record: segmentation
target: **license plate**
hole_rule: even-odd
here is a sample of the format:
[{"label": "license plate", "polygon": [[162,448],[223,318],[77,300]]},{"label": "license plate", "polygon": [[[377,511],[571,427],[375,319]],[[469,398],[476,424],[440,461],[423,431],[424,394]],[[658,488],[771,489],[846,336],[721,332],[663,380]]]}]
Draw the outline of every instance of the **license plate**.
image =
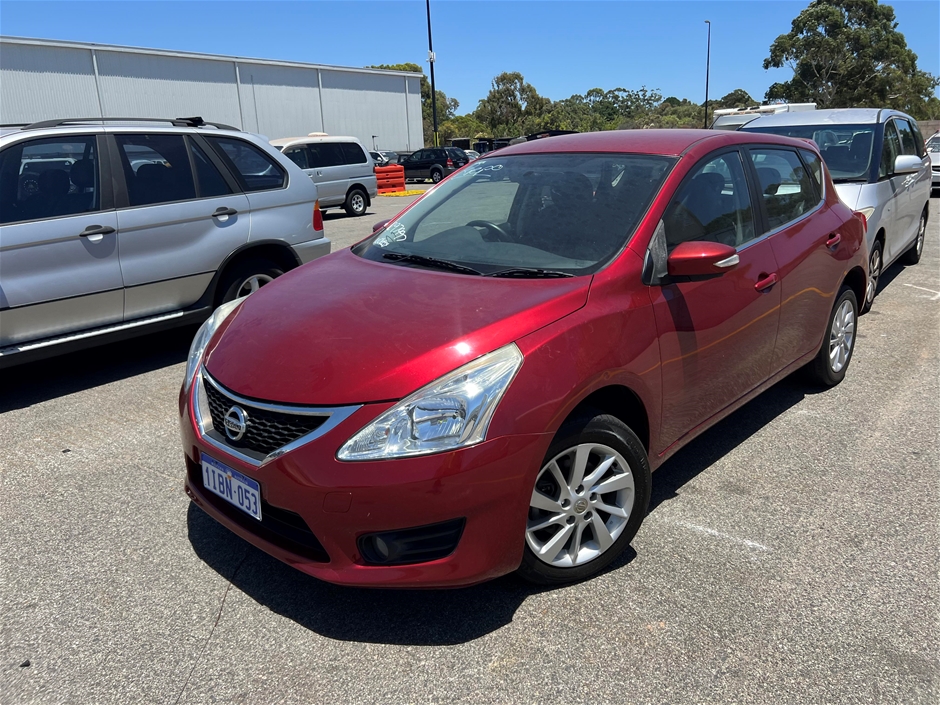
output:
[{"label": "license plate", "polygon": [[204,488],[222,498],[260,521],[261,517],[260,504],[260,486],[258,482],[212,458],[203,453],[201,457]]}]

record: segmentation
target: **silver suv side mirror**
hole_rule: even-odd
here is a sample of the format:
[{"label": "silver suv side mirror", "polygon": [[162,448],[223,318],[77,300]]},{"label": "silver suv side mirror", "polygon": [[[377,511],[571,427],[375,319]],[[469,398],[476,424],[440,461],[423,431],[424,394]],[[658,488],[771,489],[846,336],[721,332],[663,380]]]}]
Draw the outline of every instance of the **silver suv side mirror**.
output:
[{"label": "silver suv side mirror", "polygon": [[893,173],[896,175],[910,174],[919,172],[923,166],[921,158],[913,155],[900,155],[896,158]]}]

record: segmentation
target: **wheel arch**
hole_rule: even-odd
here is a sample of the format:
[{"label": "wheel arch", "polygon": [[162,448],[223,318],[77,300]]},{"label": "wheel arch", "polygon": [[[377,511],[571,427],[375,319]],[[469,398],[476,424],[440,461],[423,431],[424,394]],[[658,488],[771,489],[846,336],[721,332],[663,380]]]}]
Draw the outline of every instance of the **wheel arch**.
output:
[{"label": "wheel arch", "polygon": [[635,433],[649,456],[650,450],[650,431],[649,414],[639,395],[627,386],[616,384],[602,387],[593,391],[578,402],[568,415],[565,421],[589,409],[600,411],[619,419]]},{"label": "wheel arch", "polygon": [[854,291],[860,309],[865,300],[867,284],[867,277],[861,266],[854,266],[845,276],[841,285],[847,285]]},{"label": "wheel arch", "polygon": [[365,197],[366,203],[367,206],[371,206],[371,198],[369,194],[368,190],[364,184],[357,182],[350,186],[347,190],[346,195],[346,199],[348,199],[350,193],[354,190],[360,190]]},{"label": "wheel arch", "polygon": [[217,270],[207,290],[200,301],[204,305],[217,305],[219,283],[224,280],[228,273],[242,262],[254,258],[264,258],[269,259],[279,265],[284,273],[300,265],[301,261],[292,248],[286,242],[275,240],[264,240],[256,242],[246,243],[228,255]]}]

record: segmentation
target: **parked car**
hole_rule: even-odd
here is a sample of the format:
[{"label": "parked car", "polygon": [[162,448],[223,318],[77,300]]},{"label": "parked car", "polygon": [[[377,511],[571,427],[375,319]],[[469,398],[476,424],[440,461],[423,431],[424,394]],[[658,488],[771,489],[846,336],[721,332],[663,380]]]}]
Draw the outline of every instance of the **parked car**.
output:
[{"label": "parked car", "polygon": [[375,166],[382,167],[398,164],[398,159],[399,155],[393,151],[373,151],[369,153],[374,162]]},{"label": "parked car", "polygon": [[320,208],[325,211],[329,208],[340,206],[351,216],[363,216],[371,203],[371,199],[377,195],[377,184],[372,157],[355,137],[333,136],[307,136],[309,137],[275,139],[270,142],[306,173],[317,185]]},{"label": "parked car", "polygon": [[[625,550],[647,513],[652,471],[688,441],[800,367],[824,387],[840,383],[853,357],[858,309],[867,283],[863,220],[838,198],[816,148],[804,141],[754,133],[695,130],[639,130],[577,134],[506,147],[445,181],[358,245],[288,275],[243,302],[231,302],[200,330],[191,350],[180,398],[187,493],[209,515],[261,549],[321,580],[352,585],[428,587],[470,585],[513,571],[542,584],[578,580],[600,571]],[[776,193],[765,192],[755,167],[771,158],[785,166]]]},{"label": "parked car", "polygon": [[331,251],[316,204],[317,190],[297,167],[258,137],[230,127],[209,125],[198,119],[115,121],[92,120],[52,120],[0,131],[0,367],[137,334],[204,320],[216,306],[257,289],[286,271]]},{"label": "parked car", "polygon": [[470,161],[465,152],[461,149],[453,147],[438,147],[419,150],[398,162],[405,168],[405,179],[424,180],[428,179],[437,184],[445,177]]},{"label": "parked car", "polygon": [[[870,277],[863,306],[863,312],[871,308],[877,289],[878,280],[884,268],[901,258],[911,266],[919,261],[922,253],[928,216],[928,204],[931,188],[930,162],[916,121],[900,111],[873,109],[832,109],[778,114],[758,118],[743,127],[744,131],[774,134],[814,140],[832,174],[835,190],[848,206],[864,214],[867,220]],[[763,184],[765,189],[774,189],[774,183],[770,180]]]},{"label": "parked car", "polygon": [[477,159],[481,156],[480,153],[473,150],[464,150],[464,151],[470,161]]},{"label": "parked car", "polygon": [[940,189],[940,133],[934,135],[927,141],[926,146],[929,157],[931,161],[932,177],[931,185],[933,190]]}]

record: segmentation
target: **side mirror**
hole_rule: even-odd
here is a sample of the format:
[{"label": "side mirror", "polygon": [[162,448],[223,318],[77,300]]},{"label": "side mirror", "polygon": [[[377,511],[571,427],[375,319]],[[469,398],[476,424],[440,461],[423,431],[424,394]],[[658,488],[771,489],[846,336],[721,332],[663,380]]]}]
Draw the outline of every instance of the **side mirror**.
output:
[{"label": "side mirror", "polygon": [[922,166],[921,158],[913,155],[900,155],[895,159],[894,171],[894,175],[899,175],[917,173],[921,170]]},{"label": "side mirror", "polygon": [[372,232],[374,233],[383,228],[389,223],[391,219],[385,219],[374,224],[372,228]]},{"label": "side mirror", "polygon": [[738,264],[739,260],[735,248],[721,243],[705,241],[690,241],[679,244],[669,255],[667,259],[667,271],[670,276],[684,276],[695,277],[719,275]]}]

